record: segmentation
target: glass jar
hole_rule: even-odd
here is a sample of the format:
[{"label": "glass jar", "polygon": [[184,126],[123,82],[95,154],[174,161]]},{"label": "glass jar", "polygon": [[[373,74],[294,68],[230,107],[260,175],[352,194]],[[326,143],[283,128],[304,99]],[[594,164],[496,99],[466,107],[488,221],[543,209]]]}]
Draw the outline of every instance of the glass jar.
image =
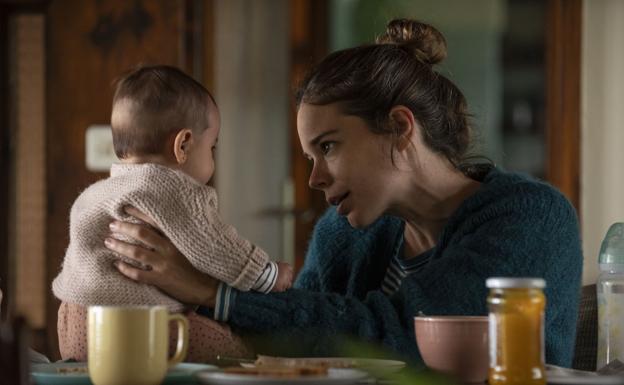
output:
[{"label": "glass jar", "polygon": [[490,358],[489,385],[546,385],[544,358],[544,323],[545,297],[543,293],[545,281],[539,278],[488,278],[485,285],[491,290],[487,299],[489,311],[489,347]]}]

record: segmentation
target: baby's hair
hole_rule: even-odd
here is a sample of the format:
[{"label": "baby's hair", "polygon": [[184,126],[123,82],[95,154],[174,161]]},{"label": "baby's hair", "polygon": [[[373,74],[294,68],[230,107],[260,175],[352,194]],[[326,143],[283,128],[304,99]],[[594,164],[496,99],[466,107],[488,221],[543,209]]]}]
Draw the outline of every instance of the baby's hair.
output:
[{"label": "baby's hair", "polygon": [[111,120],[115,153],[121,159],[129,157],[162,154],[169,138],[180,130],[187,128],[199,134],[208,127],[209,102],[215,102],[208,90],[194,79],[177,68],[165,65],[140,66],[130,71],[117,80],[113,100]]}]

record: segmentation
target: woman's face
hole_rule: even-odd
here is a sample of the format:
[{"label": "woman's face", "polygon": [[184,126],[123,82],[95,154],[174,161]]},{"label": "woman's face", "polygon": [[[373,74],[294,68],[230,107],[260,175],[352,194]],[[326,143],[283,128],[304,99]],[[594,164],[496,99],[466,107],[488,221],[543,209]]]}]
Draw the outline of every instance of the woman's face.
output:
[{"label": "woman's face", "polygon": [[361,228],[372,223],[384,213],[392,203],[393,179],[396,169],[391,160],[391,138],[387,135],[378,135],[371,132],[366,122],[359,117],[343,114],[335,104],[321,106],[302,103],[297,114],[298,133],[305,156],[313,162],[313,167],[309,182],[310,187],[323,191],[328,204],[337,206],[337,213],[346,216],[352,227]]}]

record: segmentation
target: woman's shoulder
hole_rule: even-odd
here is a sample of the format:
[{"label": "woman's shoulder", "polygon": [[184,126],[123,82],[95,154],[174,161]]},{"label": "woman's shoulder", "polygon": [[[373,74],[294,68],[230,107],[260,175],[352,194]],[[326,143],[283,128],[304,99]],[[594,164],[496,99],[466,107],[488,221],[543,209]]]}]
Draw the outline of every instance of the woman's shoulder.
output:
[{"label": "woman's shoulder", "polygon": [[532,215],[536,213],[558,215],[565,215],[575,214],[575,210],[569,201],[558,189],[546,182],[537,179],[531,176],[519,173],[506,171],[496,168],[492,168],[483,179],[481,188],[469,201],[469,206],[478,207],[485,209]]},{"label": "woman's shoulder", "polygon": [[542,274],[550,276],[561,271],[564,267],[575,274],[580,270],[582,259],[578,219],[574,208],[561,192],[552,186],[529,176],[493,169],[483,178],[481,188],[459,208],[445,228],[443,239],[444,250],[465,254],[467,249],[476,257],[483,270],[499,275],[514,274]]},{"label": "woman's shoulder", "polygon": [[334,237],[338,235],[349,238],[360,238],[370,236],[388,231],[391,231],[401,226],[402,222],[399,218],[391,216],[384,215],[368,226],[362,229],[356,229],[350,225],[346,217],[338,214],[336,208],[331,206],[321,215],[316,223],[314,230],[315,234],[324,235],[326,234]]},{"label": "woman's shoulder", "polygon": [[[403,227],[403,221],[395,217],[383,216],[372,224],[362,229],[353,228],[344,216],[338,214],[335,207],[329,207],[317,221],[307,251],[304,266],[297,280],[298,284],[311,287],[321,279],[323,284],[333,287],[340,282],[346,283],[346,277],[368,264],[366,261],[375,261],[373,265],[384,264],[385,258],[389,258]],[[319,276],[319,271],[323,272]]]},{"label": "woman's shoulder", "polygon": [[541,234],[562,234],[571,239],[578,237],[578,220],[576,211],[564,195],[554,187],[544,182],[523,174],[504,171],[493,167],[481,180],[482,184],[479,189],[460,206],[449,222],[448,229],[454,234],[470,234],[500,232],[521,232],[524,236],[531,237]]},{"label": "woman's shoulder", "polygon": [[338,214],[336,209],[330,205],[318,219],[314,227],[315,234],[322,235],[332,235],[339,233],[342,235],[356,234],[358,231],[350,226],[346,218]]},{"label": "woman's shoulder", "polygon": [[380,244],[390,244],[394,242],[397,234],[403,229],[403,221],[397,217],[387,216],[382,216],[373,223],[365,228],[361,229],[357,229],[351,226],[346,218],[338,214],[335,207],[329,207],[318,220],[315,225],[310,244],[309,253],[314,254],[322,254],[328,257],[337,253],[342,254],[347,254],[358,251],[362,252],[366,251],[369,252]]}]

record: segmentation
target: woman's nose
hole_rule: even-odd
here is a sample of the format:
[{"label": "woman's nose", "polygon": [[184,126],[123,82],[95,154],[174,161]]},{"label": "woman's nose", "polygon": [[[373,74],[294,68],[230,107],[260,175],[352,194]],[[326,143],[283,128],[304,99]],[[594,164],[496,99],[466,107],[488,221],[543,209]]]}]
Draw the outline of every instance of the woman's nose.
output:
[{"label": "woman's nose", "polygon": [[322,189],[328,185],[328,174],[324,168],[320,163],[315,163],[310,174],[309,181],[309,187],[315,189]]}]

